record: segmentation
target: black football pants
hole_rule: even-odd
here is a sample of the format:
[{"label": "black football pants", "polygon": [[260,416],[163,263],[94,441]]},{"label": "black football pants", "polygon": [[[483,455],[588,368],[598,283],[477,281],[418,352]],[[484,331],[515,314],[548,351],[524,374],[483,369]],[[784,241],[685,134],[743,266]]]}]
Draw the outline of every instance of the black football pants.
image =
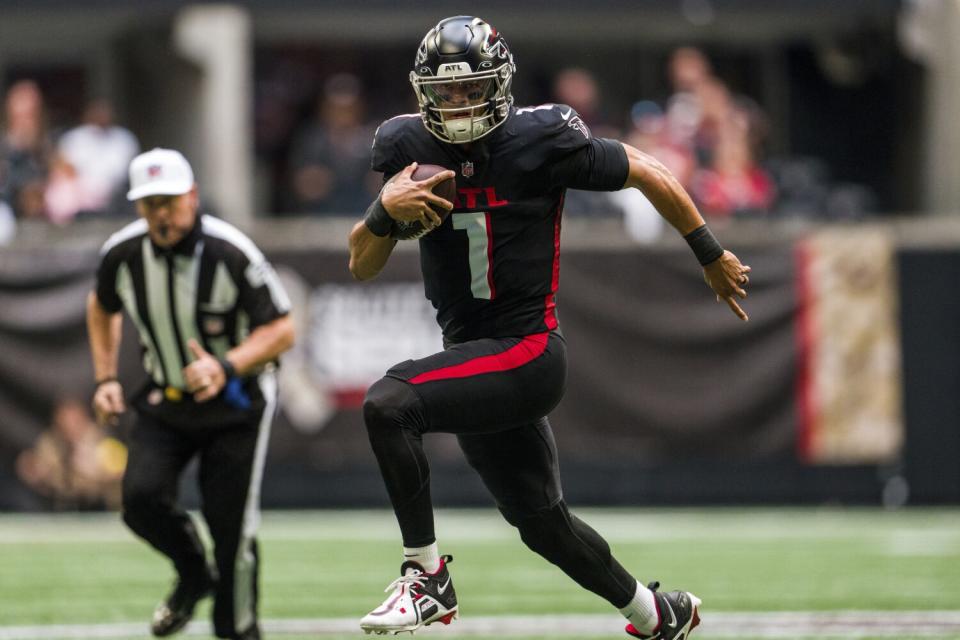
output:
[{"label": "black football pants", "polygon": [[218,579],[213,612],[214,629],[218,637],[234,638],[257,623],[258,581],[258,563],[255,533],[259,518],[259,488],[273,408],[270,403],[261,415],[254,415],[249,422],[215,428],[191,429],[189,425],[167,423],[141,413],[131,435],[128,463],[123,482],[123,519],[129,527],[172,561],[181,579],[191,582],[202,578],[208,570],[205,550],[190,517],[177,503],[178,483],[183,470],[194,456],[199,456],[199,481],[203,515],[213,540]]},{"label": "black football pants", "polygon": [[398,364],[369,389],[363,408],[368,434],[399,523],[405,547],[421,547],[435,541],[428,463],[423,449],[422,435],[431,432],[455,433],[468,462],[478,472],[506,520],[517,527],[524,542],[587,589],[603,597],[618,608],[626,605],[635,593],[636,581],[611,555],[609,546],[594,530],[568,512],[562,497],[556,446],[546,415],[558,404],[564,392],[566,372],[565,344],[559,333],[553,332],[518,338],[484,339],[453,345],[440,353]]}]

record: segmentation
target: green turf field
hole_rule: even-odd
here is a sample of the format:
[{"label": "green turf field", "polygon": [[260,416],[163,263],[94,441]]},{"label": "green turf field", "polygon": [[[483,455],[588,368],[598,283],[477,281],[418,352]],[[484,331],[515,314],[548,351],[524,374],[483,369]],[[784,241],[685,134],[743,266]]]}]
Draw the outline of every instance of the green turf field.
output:
[{"label": "green turf field", "polygon": [[[574,510],[609,540],[617,557],[642,580],[660,579],[666,589],[683,588],[702,597],[704,624],[693,637],[861,638],[904,637],[960,638],[960,509],[882,511],[872,509]],[[0,516],[0,640],[69,637],[144,638],[129,625],[143,625],[173,578],[167,562],[126,531],[116,515],[87,516]],[[262,614],[271,638],[359,638],[353,621],[382,601],[384,588],[395,576],[401,559],[396,525],[389,512],[265,512],[261,531],[262,573]],[[448,628],[429,627],[422,635],[453,638],[620,638],[621,621],[606,603],[574,586],[560,571],[526,550],[510,527],[493,510],[437,512],[437,529],[442,551],[456,556],[451,568],[463,618]],[[190,637],[204,637],[206,622],[190,627]],[[835,635],[823,635],[824,621],[837,623]],[[202,605],[196,620],[206,621],[208,604]]]}]

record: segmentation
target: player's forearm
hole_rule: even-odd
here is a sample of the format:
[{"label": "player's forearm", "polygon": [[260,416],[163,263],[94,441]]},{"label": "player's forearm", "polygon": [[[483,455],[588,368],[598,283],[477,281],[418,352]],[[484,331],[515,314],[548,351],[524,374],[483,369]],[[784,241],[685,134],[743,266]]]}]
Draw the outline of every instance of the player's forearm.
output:
[{"label": "player's forearm", "polygon": [[101,306],[94,292],[90,292],[87,301],[87,326],[95,379],[99,381],[117,377],[117,366],[122,327],[122,316],[118,313],[109,313]]},{"label": "player's forearm", "polygon": [[243,342],[227,352],[226,358],[233,366],[237,374],[243,375],[266,363],[274,360],[294,345],[295,333],[293,321],[291,315],[287,315],[255,328]]},{"label": "player's forearm", "polygon": [[703,225],[704,221],[689,195],[673,174],[661,163],[651,156],[640,151],[629,145],[624,144],[629,162],[629,172],[625,188],[630,187],[638,188],[650,201],[661,215],[665,219],[684,236]]},{"label": "player's forearm", "polygon": [[353,228],[349,237],[350,260],[349,267],[351,273],[357,280],[367,280],[377,276],[386,263],[396,244],[396,240],[388,236],[381,237],[373,234],[364,222],[360,221]]}]

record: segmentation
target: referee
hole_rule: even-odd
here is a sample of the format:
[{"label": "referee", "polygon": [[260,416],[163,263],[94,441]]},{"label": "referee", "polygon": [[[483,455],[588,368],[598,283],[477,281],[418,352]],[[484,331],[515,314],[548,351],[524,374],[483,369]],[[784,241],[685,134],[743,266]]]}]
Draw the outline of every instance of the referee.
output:
[{"label": "referee", "polygon": [[[260,638],[257,614],[259,492],[271,421],[276,407],[277,392],[274,370],[277,357],[293,344],[294,334],[288,299],[270,264],[250,239],[228,223],[208,215],[198,215],[198,192],[190,165],[178,151],[157,148],[136,157],[131,163],[129,200],[135,201],[140,218],[111,236],[103,246],[94,290],[87,299],[87,324],[97,386],[92,403],[100,421],[112,424],[125,409],[124,391],[116,375],[122,323],[120,312],[125,310],[138,330],[148,382],[129,399],[138,416],[130,436],[128,464],[123,483],[123,519],[129,528],[171,560],[178,575],[172,591],[154,612],[150,631],[157,636],[171,635],[186,626],[198,601],[214,593],[213,622],[217,637],[248,640]],[[178,479],[191,458],[199,457],[199,482],[203,514],[214,542],[215,571],[208,562],[205,549],[189,515],[177,505]]]}]

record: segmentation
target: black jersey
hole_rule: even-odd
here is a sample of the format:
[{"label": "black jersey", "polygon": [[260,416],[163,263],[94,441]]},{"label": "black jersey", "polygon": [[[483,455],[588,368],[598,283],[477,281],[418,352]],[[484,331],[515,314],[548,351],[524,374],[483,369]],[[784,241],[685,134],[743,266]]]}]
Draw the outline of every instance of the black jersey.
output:
[{"label": "black jersey", "polygon": [[622,188],[627,180],[628,162],[622,146],[615,141],[593,138],[585,124],[570,106],[551,104],[534,107],[514,108],[503,125],[469,147],[445,143],[433,137],[425,128],[418,114],[398,116],[383,123],[374,137],[372,168],[383,173],[386,180],[412,162],[440,165],[455,171],[458,194],[454,208],[442,225],[420,239],[420,256],[426,296],[437,310],[437,319],[448,342],[461,342],[472,339],[530,335],[558,328],[555,300],[559,279],[560,225],[565,188],[614,191]]}]

